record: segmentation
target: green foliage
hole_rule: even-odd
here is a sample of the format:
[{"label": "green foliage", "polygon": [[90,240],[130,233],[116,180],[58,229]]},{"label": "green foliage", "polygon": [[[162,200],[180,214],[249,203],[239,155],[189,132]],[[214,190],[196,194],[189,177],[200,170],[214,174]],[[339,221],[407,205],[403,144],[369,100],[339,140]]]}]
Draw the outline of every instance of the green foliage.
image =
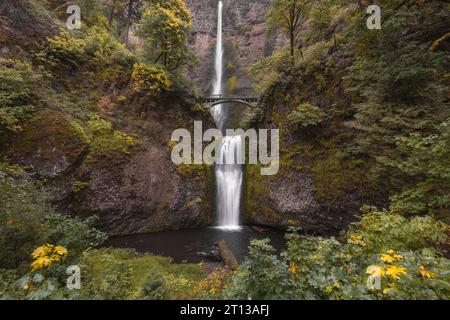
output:
[{"label": "green foliage", "polygon": [[98,65],[103,67],[116,64],[126,67],[130,70],[137,59],[130,51],[105,29],[97,26],[89,29],[86,34],[85,40],[85,52],[88,56],[93,57],[94,62]]},{"label": "green foliage", "polygon": [[[439,124],[450,115],[445,91],[449,84],[448,71],[445,66],[449,64],[448,57],[443,52],[430,50],[434,41],[444,33],[445,21],[449,19],[448,10],[442,10],[440,1],[427,1],[419,6],[413,1],[408,1],[399,5],[396,1],[384,0],[380,4],[383,8],[384,19],[381,31],[362,29],[358,27],[358,18],[354,19],[346,37],[356,42],[355,61],[345,78],[346,92],[352,99],[356,108],[355,121],[350,125],[359,131],[359,136],[355,143],[358,152],[364,153],[380,161],[375,171],[380,180],[388,183],[389,187],[397,191],[405,191],[403,198],[412,200],[415,205],[429,197],[425,195],[434,186],[425,184],[415,190],[402,190],[409,179],[402,178],[398,179],[402,169],[391,163],[397,160],[399,154],[403,154],[402,143],[397,147],[397,138],[419,133],[426,135],[435,134]],[[426,207],[411,208],[411,213],[425,212]],[[410,23],[410,21],[422,21],[419,23]],[[403,31],[399,37],[399,30]]]},{"label": "green foliage", "polygon": [[31,117],[35,108],[35,96],[33,90],[39,76],[34,74],[31,65],[17,60],[4,59],[0,59],[0,129],[8,129],[14,131],[21,129],[21,123]]},{"label": "green foliage", "polygon": [[47,214],[51,210],[46,201],[46,196],[25,174],[18,166],[10,166],[0,163],[0,268],[18,268],[30,260],[30,255],[32,251],[40,242],[45,241],[45,234],[44,219]]},{"label": "green foliage", "polygon": [[[101,299],[110,300],[122,300],[129,299],[132,293],[132,267],[125,261],[116,261],[112,255],[106,255],[98,256],[93,253],[88,253],[83,257],[82,262],[86,267],[88,271],[84,281],[84,285],[83,294],[86,299],[92,299],[97,300]],[[99,262],[103,267],[96,266]]]},{"label": "green foliage", "polygon": [[262,59],[258,61],[249,68],[249,73],[254,83],[255,88],[258,92],[263,93],[267,91],[278,79],[281,72],[289,68],[289,57],[288,52],[284,51],[276,51],[272,56]]},{"label": "green foliage", "polygon": [[100,26],[104,28],[108,28],[108,22],[104,14],[102,8],[103,4],[97,0],[78,0],[79,5],[82,13],[82,23],[88,26]]},{"label": "green foliage", "polygon": [[324,38],[327,30],[332,20],[332,13],[334,8],[330,5],[330,1],[317,0],[314,4],[311,9],[308,16],[308,28],[306,36],[310,40],[319,40]]},{"label": "green foliage", "polygon": [[269,239],[252,240],[249,249],[248,257],[239,268],[236,274],[232,279],[229,289],[225,291],[225,297],[232,299],[279,299],[286,298],[286,293],[285,289],[288,284],[288,279],[286,271],[287,267],[284,262],[280,261],[275,254],[275,250],[269,244]]},{"label": "green foliage", "polygon": [[410,250],[415,251],[422,249],[444,244],[448,241],[448,237],[445,233],[449,230],[446,224],[431,217],[432,216],[407,218],[400,215],[387,211],[379,211],[369,207],[363,207],[363,214],[360,221],[352,224],[346,234],[348,239],[355,238],[361,238],[364,243],[364,250],[366,253],[375,254],[388,249],[394,248],[400,251],[406,251]]},{"label": "green foliage", "polygon": [[419,214],[428,213],[448,215],[449,211],[450,200],[448,196],[448,191],[450,187],[450,121],[446,120],[440,127],[439,133],[424,137],[416,133],[406,137],[399,137],[397,140],[397,149],[399,154],[392,160],[385,160],[385,164],[394,167],[410,180],[412,180],[416,183],[406,185],[402,188],[402,192],[392,197],[392,209],[403,214]]},{"label": "green foliage", "polygon": [[[256,242],[252,242],[248,258],[240,267],[232,279],[232,283],[225,289],[223,296],[227,298],[274,299],[448,299],[450,295],[450,279],[448,273],[450,261],[442,256],[434,247],[447,241],[448,226],[429,217],[408,219],[392,213],[373,211],[364,215],[361,221],[352,225],[349,231],[342,234],[341,239],[300,236],[294,228],[287,235],[288,246],[279,259],[273,253],[274,249],[268,244],[268,240]],[[369,277],[374,274],[374,270],[380,270],[380,289],[368,286]]]},{"label": "green foliage", "polygon": [[79,219],[57,214],[50,214],[45,217],[48,230],[46,236],[48,243],[54,243],[69,249],[69,256],[79,256],[84,251],[90,248],[96,247],[102,243],[107,239],[107,235],[104,233],[99,231],[93,227],[98,218],[97,216],[92,216],[83,221]]},{"label": "green foliage", "polygon": [[[83,266],[82,270],[86,276],[81,296],[86,299],[160,299],[164,298],[169,299],[193,299],[192,289],[196,283],[202,279],[205,275],[204,271],[197,265],[185,264],[172,264],[171,259],[167,257],[151,256],[146,255],[142,256],[131,250],[119,249],[105,249],[91,250],[86,252],[80,262]],[[119,279],[120,273],[124,273],[124,279]]]},{"label": "green foliage", "polygon": [[42,49],[36,54],[37,59],[46,66],[52,68],[66,68],[72,70],[74,70],[79,67],[82,62],[86,59],[84,50],[85,46],[85,40],[77,38],[73,36],[68,32],[61,28],[59,35],[52,38],[48,38]]},{"label": "green foliage", "polygon": [[163,274],[160,272],[151,272],[147,277],[142,285],[141,290],[141,295],[143,299],[148,300],[163,300],[169,298],[170,294],[168,290],[166,281]]},{"label": "green foliage", "polygon": [[293,111],[288,115],[288,121],[290,125],[294,130],[298,130],[300,128],[306,128],[319,125],[323,120],[326,114],[319,108],[310,104],[306,103],[299,106]]},{"label": "green foliage", "polygon": [[190,13],[183,0],[157,0],[150,3],[143,16],[138,26],[138,34],[144,41],[144,48],[143,54],[146,59],[153,63],[161,64],[169,70],[175,70],[187,64],[193,59],[186,46],[190,28],[192,24]]},{"label": "green foliage", "polygon": [[307,14],[310,9],[312,1],[310,0],[273,0],[271,4],[266,16],[266,25],[269,31],[273,32],[281,29],[285,35],[289,36],[291,64],[295,64],[295,56],[296,40],[304,22],[305,22]]},{"label": "green foliage", "polygon": [[106,239],[106,235],[92,227],[95,221],[95,216],[83,221],[75,218],[71,218],[54,213],[53,209],[49,206],[46,193],[23,172],[19,167],[0,164],[0,264],[0,268],[14,268],[18,270],[27,269],[33,250],[43,244],[48,243],[66,247],[69,252],[70,261],[76,260],[84,250],[98,245]]},{"label": "green foliage", "polygon": [[93,157],[112,152],[120,152],[128,155],[131,152],[131,148],[138,142],[132,136],[117,130],[113,130],[112,123],[105,120],[94,114],[88,122],[88,126],[85,130],[87,136],[90,149],[90,156]]},{"label": "green foliage", "polygon": [[358,189],[363,187],[362,183],[368,183],[367,181],[363,182],[361,181],[361,177],[363,174],[360,161],[352,159],[346,158],[342,152],[337,151],[322,156],[320,160],[318,159],[314,162],[311,171],[313,175],[315,183],[315,193],[318,199],[320,199],[324,205],[329,206],[335,205],[347,194],[354,194],[358,192]]}]

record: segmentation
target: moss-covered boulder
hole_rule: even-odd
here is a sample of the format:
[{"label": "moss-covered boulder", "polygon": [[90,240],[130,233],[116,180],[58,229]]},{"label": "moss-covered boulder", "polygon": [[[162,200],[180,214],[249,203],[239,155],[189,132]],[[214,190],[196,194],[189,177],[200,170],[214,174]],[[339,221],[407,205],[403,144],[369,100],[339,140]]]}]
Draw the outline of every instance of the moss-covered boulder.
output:
[{"label": "moss-covered boulder", "polygon": [[20,164],[31,169],[42,178],[53,178],[69,171],[75,167],[83,158],[88,153],[88,147],[83,138],[69,120],[64,117],[61,113],[48,111],[38,113],[35,117],[23,126],[23,130],[13,135],[7,140],[6,155],[11,162]]}]

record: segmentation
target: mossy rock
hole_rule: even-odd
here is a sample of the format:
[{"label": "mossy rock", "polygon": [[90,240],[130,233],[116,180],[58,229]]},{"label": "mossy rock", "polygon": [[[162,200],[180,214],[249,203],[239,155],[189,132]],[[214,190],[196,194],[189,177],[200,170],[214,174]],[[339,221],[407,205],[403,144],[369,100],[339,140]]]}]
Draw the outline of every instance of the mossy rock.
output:
[{"label": "mossy rock", "polygon": [[80,136],[78,132],[64,116],[60,113],[47,111],[39,113],[29,122],[23,126],[23,130],[11,137],[7,147],[7,155],[12,161],[31,168],[37,172],[41,178],[52,178],[71,170],[88,153],[88,147]]}]

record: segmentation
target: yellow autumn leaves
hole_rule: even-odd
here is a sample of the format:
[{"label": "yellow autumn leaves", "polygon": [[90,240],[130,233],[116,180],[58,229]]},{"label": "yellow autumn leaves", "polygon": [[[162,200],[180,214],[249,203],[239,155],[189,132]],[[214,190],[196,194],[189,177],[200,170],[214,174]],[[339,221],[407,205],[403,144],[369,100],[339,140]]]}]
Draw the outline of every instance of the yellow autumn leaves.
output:
[{"label": "yellow autumn leaves", "polygon": [[171,82],[168,78],[165,71],[161,68],[154,65],[147,65],[144,63],[136,63],[133,68],[132,78],[134,83],[134,87],[135,91],[145,91],[151,95],[155,96],[159,95],[163,91],[168,91],[171,87]]},{"label": "yellow autumn leaves", "polygon": [[[401,276],[408,274],[407,269],[398,263],[403,262],[404,257],[396,252],[395,250],[392,249],[380,254],[380,261],[384,264],[380,265],[372,265],[367,268],[366,273],[369,274],[369,279],[372,278],[377,277],[381,280],[383,277],[390,282],[389,287],[384,288],[382,293],[386,294],[393,290],[395,286],[395,281],[399,280]],[[430,279],[435,277],[434,273],[428,270],[421,264],[418,271],[418,275],[423,278],[427,278]],[[373,287],[370,289],[374,289]]]},{"label": "yellow autumn leaves", "polygon": [[394,250],[391,249],[386,252],[387,253],[382,253],[380,256],[380,260],[384,262],[389,263],[397,262],[403,260],[403,256],[396,254]]},{"label": "yellow autumn leaves", "polygon": [[288,271],[293,274],[296,274],[298,272],[298,268],[296,263],[295,262],[291,262],[289,266]]},{"label": "yellow autumn leaves", "polygon": [[56,246],[51,244],[47,244],[37,248],[33,251],[32,256],[35,260],[32,262],[31,267],[33,271],[43,269],[49,267],[55,263],[59,263],[68,255],[68,251],[65,247],[61,246]]},{"label": "yellow autumn leaves", "polygon": [[399,254],[396,254],[394,250],[390,249],[385,253],[381,253],[380,258],[381,261],[386,263],[387,265],[383,266],[375,265],[367,267],[366,273],[372,276],[385,276],[389,277],[394,280],[398,280],[400,277],[400,275],[406,275],[406,270],[404,267],[393,264],[401,261],[405,258]]}]

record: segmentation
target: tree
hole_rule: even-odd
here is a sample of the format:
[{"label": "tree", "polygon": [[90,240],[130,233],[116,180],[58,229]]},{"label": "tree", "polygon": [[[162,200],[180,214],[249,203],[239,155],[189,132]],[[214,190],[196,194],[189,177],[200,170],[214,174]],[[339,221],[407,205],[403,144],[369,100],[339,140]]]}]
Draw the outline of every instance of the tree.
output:
[{"label": "tree", "polygon": [[135,1],[136,0],[129,0],[128,4],[127,15],[126,25],[125,32],[125,37],[124,41],[126,46],[128,46],[129,40],[129,34],[131,26],[131,21],[133,13],[133,5]]},{"label": "tree", "polygon": [[171,71],[176,69],[188,61],[190,56],[187,47],[187,41],[190,27],[192,26],[190,13],[183,0],[153,0],[145,12],[140,22],[138,29],[138,35],[143,38],[145,47],[146,57],[153,63],[162,65]]},{"label": "tree", "polygon": [[268,28],[268,30],[273,32],[277,30],[282,29],[289,38],[290,46],[290,53],[293,66],[295,62],[295,46],[296,38],[305,20],[307,12],[312,1],[310,0],[274,0],[271,4],[271,6],[266,16],[266,21]]}]

